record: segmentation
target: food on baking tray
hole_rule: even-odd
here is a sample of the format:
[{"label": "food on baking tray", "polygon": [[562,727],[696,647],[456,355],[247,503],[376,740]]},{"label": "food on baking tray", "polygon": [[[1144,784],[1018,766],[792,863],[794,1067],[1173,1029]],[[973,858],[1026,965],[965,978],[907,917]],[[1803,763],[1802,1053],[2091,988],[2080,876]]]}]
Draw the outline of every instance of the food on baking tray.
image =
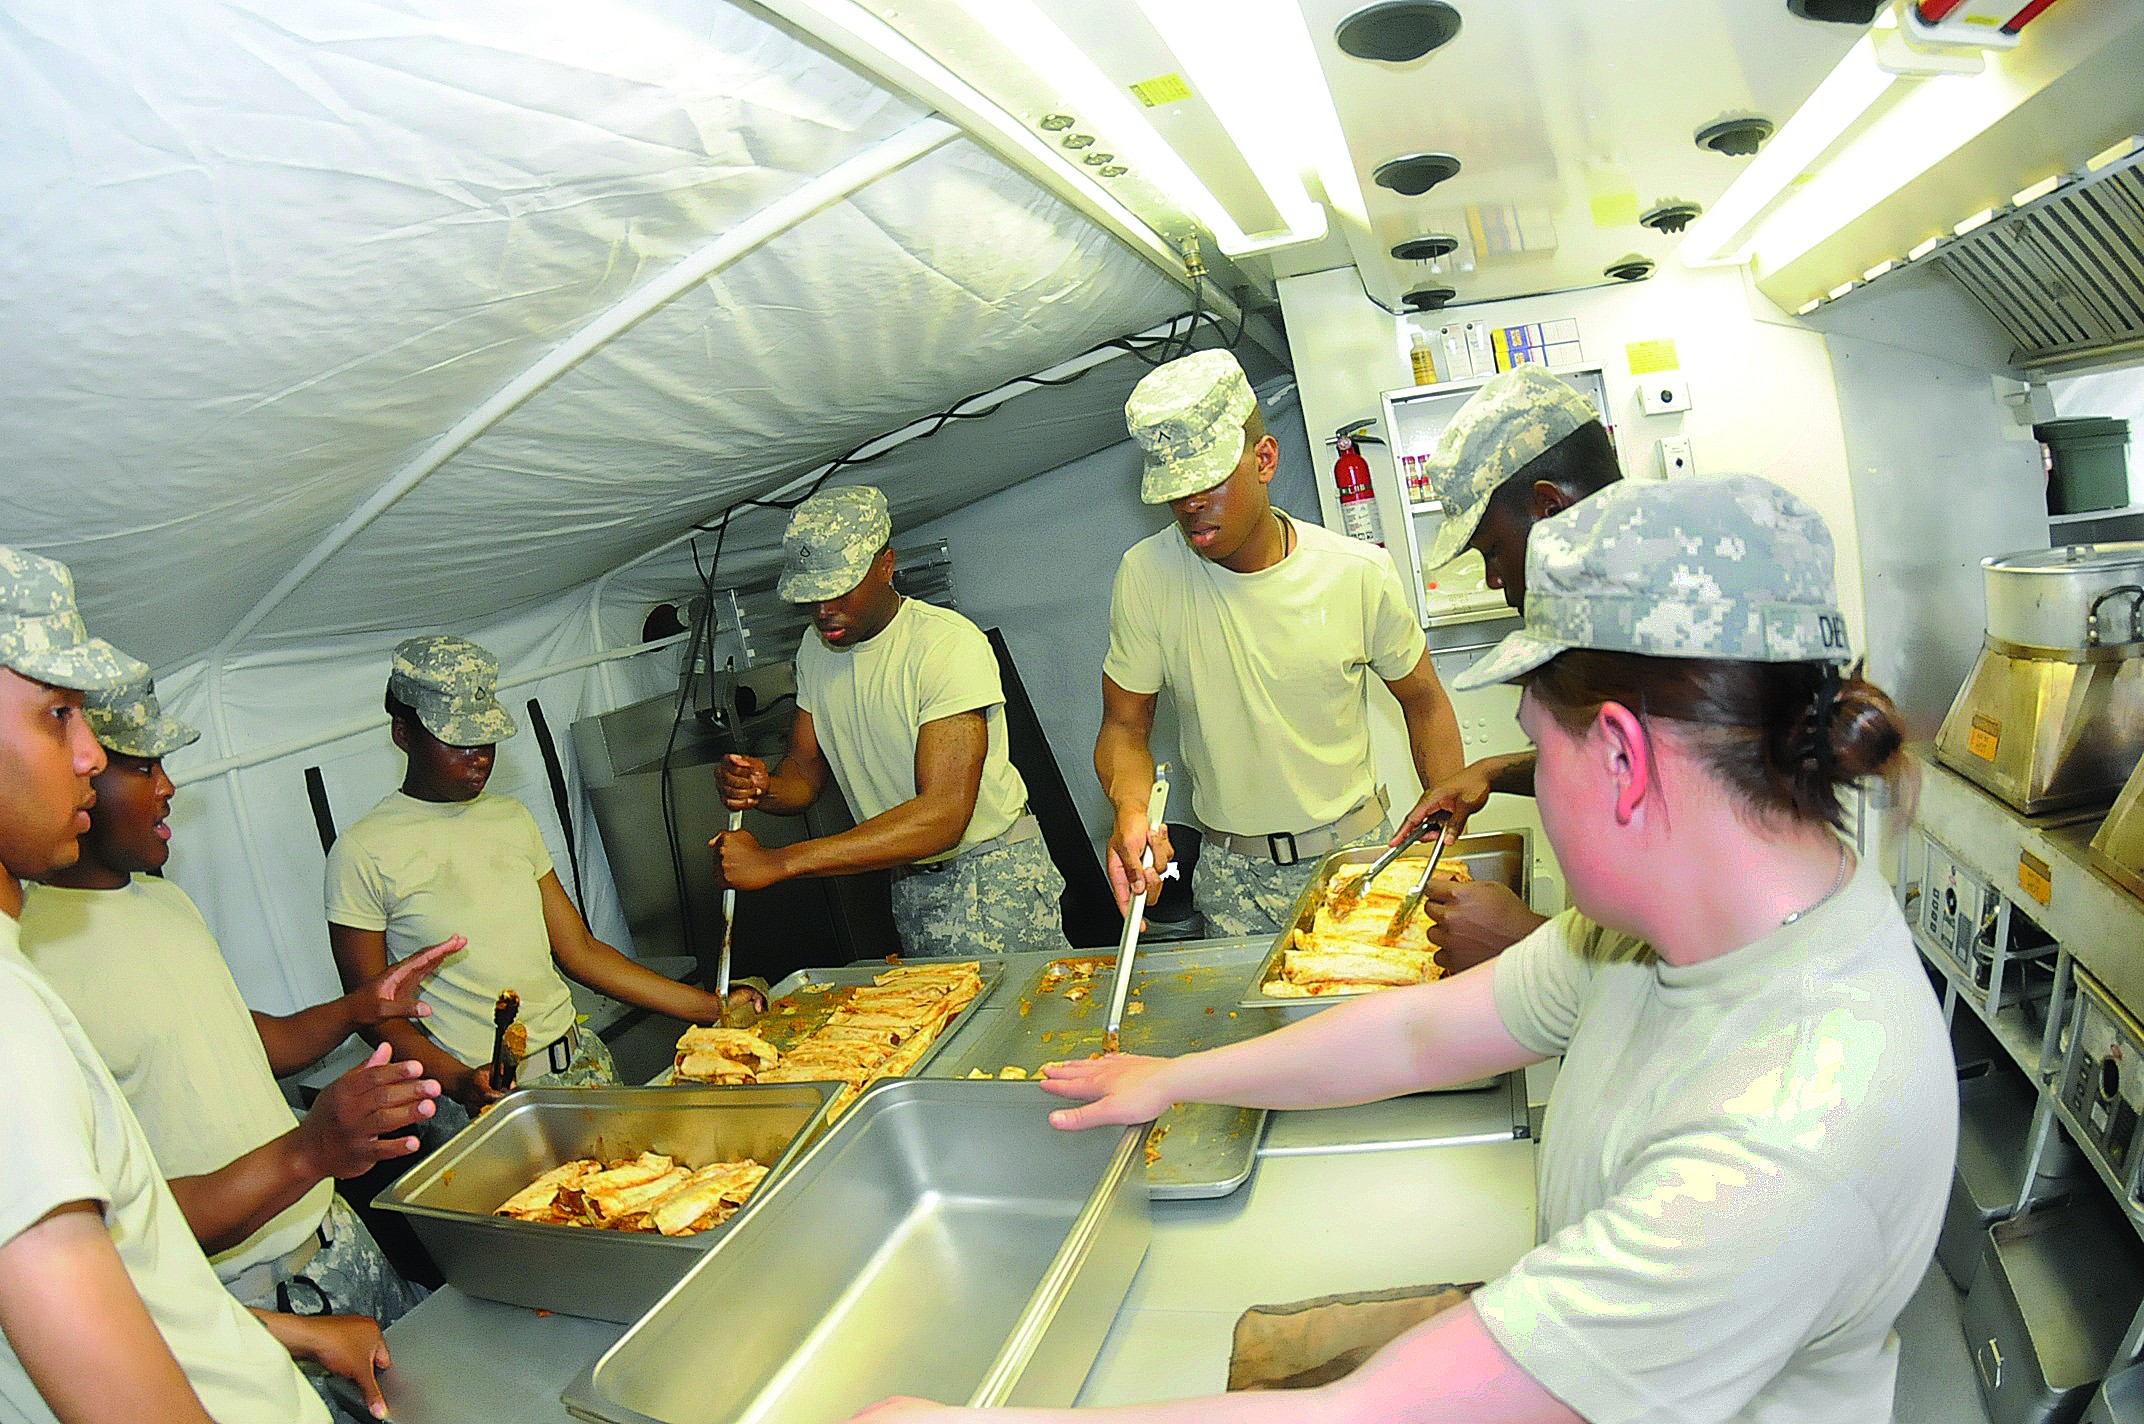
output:
[{"label": "food on baking tray", "polygon": [[675,1061],[677,1078],[719,1084],[740,1084],[755,1082],[758,1074],[779,1062],[779,1054],[771,1044],[748,1030],[702,1026],[689,1029],[679,1041]]},{"label": "food on baking tray", "polygon": [[948,1023],[982,991],[980,964],[974,960],[897,966],[875,976],[873,984],[838,991],[836,1006],[822,1024],[782,1050],[756,1034],[724,1028],[693,1028],[680,1039],[675,1060],[675,1079],[726,1084],[841,1081],[844,1086],[830,1104],[829,1117],[839,1115],[872,1080],[903,1075],[917,1064]]},{"label": "food on baking tray", "polygon": [[[1268,997],[1297,998],[1356,993],[1432,981],[1445,973],[1426,934],[1432,918],[1426,910],[1411,917],[1393,943],[1384,941],[1392,917],[1421,874],[1421,858],[1402,858],[1376,877],[1354,903],[1336,912],[1335,895],[1362,873],[1351,867],[1335,873],[1307,928],[1299,926],[1289,932],[1282,955],[1280,974],[1260,986]],[[1435,878],[1452,881],[1471,880],[1465,865],[1449,862],[1438,865]]]},{"label": "food on baking tray", "polygon": [[671,1157],[650,1151],[635,1158],[614,1160],[578,1159],[551,1169],[493,1211],[495,1215],[529,1222],[680,1236],[707,1230],[730,1218],[766,1175],[768,1168],[752,1160],[719,1162],[697,1169],[681,1165]]}]

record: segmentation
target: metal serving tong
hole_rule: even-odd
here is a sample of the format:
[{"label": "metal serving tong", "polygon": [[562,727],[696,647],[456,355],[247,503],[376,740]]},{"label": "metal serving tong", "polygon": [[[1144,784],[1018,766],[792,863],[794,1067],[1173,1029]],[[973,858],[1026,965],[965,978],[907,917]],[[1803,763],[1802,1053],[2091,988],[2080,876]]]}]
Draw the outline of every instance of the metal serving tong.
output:
[{"label": "metal serving tong", "polygon": [[[1133,963],[1147,899],[1146,891],[1142,888],[1133,898],[1125,919],[1116,964],[1110,1002],[1105,1023],[1103,1044],[1105,1052],[1119,1052],[1121,1026],[1127,1005]],[[1155,779],[1148,806],[1149,843],[1142,857],[1142,868],[1150,873],[1154,868],[1151,841],[1154,827],[1162,825],[1168,794],[1167,763],[1156,765]]]},{"label": "metal serving tong", "polygon": [[[737,891],[726,883],[721,897],[724,921],[718,968],[717,997],[724,1007],[726,1019],[732,972],[732,940]],[[742,824],[742,811],[733,809],[728,812],[727,829],[731,832],[740,831]]]},{"label": "metal serving tong", "polygon": [[1385,943],[1390,944],[1396,941],[1406,923],[1420,908],[1428,886],[1450,840],[1451,820],[1447,817],[1439,821],[1437,839],[1418,880],[1396,910],[1382,938]]},{"label": "metal serving tong", "polygon": [[1343,917],[1352,911],[1362,898],[1372,881],[1392,864],[1406,851],[1427,837],[1439,824],[1438,817],[1432,816],[1426,818],[1402,839],[1381,853],[1360,876],[1349,881],[1329,897],[1328,903],[1335,917]]}]

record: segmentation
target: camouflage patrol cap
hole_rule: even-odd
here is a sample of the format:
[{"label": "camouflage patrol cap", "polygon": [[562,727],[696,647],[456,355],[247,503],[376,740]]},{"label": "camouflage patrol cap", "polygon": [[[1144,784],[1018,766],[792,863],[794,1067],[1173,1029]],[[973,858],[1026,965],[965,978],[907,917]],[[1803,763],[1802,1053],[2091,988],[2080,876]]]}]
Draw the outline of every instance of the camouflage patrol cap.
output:
[{"label": "camouflage patrol cap", "polygon": [[887,501],[881,490],[866,485],[821,491],[797,506],[783,537],[784,566],[776,589],[780,598],[801,604],[839,598],[858,587],[877,555],[890,542],[891,524]]},{"label": "camouflage patrol cap", "polygon": [[466,747],[494,744],[516,735],[516,721],[496,698],[497,660],[477,644],[454,635],[425,635],[404,640],[393,649],[388,692],[413,709],[422,726],[444,744]]},{"label": "camouflage patrol cap", "polygon": [[1664,482],[1620,482],[1535,525],[1528,546],[1525,624],[1454,681],[1454,690],[1470,690],[1516,678],[1573,648],[1649,655],[1759,662],[1851,661],[1845,621],[1836,604],[1834,543],[1822,518],[1804,501],[1768,480],[1745,474]]},{"label": "camouflage patrol cap", "polygon": [[77,609],[71,572],[62,564],[38,555],[0,546],[0,665],[50,686],[86,691],[105,688],[148,675],[148,667],[89,634]]},{"label": "camouflage patrol cap", "polygon": [[85,697],[84,715],[93,733],[107,750],[141,758],[162,758],[199,740],[201,732],[184,721],[163,712],[152,681],[147,675],[114,688],[91,692]]},{"label": "camouflage patrol cap", "polygon": [[1522,364],[1493,378],[1473,394],[1442,433],[1425,474],[1434,497],[1445,507],[1446,516],[1424,561],[1425,568],[1439,568],[1464,552],[1497,489],[1550,447],[1588,423],[1599,422],[1600,414],[1585,396],[1537,364]]},{"label": "camouflage patrol cap", "polygon": [[1216,486],[1228,477],[1242,458],[1245,423],[1258,406],[1247,378],[1235,356],[1224,350],[1201,351],[1160,366],[1141,379],[1124,407],[1129,432],[1145,453],[1140,499],[1146,504],[1162,504]]}]

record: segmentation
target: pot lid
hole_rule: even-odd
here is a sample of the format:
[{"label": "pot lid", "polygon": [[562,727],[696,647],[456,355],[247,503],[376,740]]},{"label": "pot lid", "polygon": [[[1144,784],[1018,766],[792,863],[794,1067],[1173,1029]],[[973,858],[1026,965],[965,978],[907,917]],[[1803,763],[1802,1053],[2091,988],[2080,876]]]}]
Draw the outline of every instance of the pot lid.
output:
[{"label": "pot lid", "polygon": [[1980,561],[1983,569],[1997,573],[2064,575],[2086,574],[2100,571],[2144,567],[2144,540],[2070,545],[1990,556]]}]

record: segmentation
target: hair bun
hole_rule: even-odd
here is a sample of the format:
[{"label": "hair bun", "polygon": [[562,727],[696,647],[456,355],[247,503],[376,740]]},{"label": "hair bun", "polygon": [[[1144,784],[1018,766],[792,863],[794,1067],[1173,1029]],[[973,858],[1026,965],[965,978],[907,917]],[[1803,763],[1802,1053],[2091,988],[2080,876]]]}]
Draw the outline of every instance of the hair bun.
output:
[{"label": "hair bun", "polygon": [[1829,715],[1828,748],[1836,780],[1852,781],[1888,771],[1905,746],[1905,730],[1901,714],[1890,696],[1861,676],[1858,666],[1841,681]]}]

